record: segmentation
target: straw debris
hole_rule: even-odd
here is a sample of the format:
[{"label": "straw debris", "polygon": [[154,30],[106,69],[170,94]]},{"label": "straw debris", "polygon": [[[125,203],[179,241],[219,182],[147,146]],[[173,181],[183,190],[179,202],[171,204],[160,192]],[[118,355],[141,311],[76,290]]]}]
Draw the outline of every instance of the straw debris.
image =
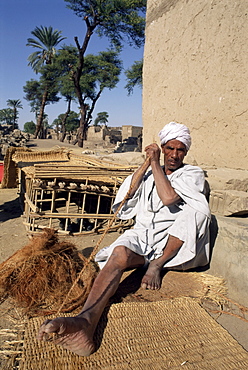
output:
[{"label": "straw debris", "polygon": [[[58,308],[63,302],[66,295],[86,262],[86,258],[80,253],[72,243],[64,242],[59,241],[55,230],[46,228],[41,235],[33,238],[28,245],[19,250],[4,262],[0,266],[0,299],[3,301],[9,297],[13,299],[16,305],[24,310],[25,314],[32,316],[39,315],[46,315],[56,312]],[[87,297],[97,273],[97,265],[92,261],[89,262],[70,294],[69,300],[64,304],[62,312],[70,312],[83,304]]]}]

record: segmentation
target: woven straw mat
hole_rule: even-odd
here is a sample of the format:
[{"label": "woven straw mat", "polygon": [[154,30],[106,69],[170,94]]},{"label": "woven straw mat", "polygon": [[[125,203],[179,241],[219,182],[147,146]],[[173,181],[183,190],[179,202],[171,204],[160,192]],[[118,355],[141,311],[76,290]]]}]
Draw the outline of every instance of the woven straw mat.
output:
[{"label": "woven straw mat", "polygon": [[115,304],[104,311],[96,332],[97,351],[89,357],[80,357],[49,342],[45,342],[36,340],[37,331],[44,318],[36,318],[29,321],[25,333],[23,352],[19,370],[65,370],[88,369],[146,369],[198,369],[202,370],[219,369],[248,369],[248,354],[228,332],[224,329],[196,302],[190,298],[178,298],[170,300],[153,302],[136,302]]}]

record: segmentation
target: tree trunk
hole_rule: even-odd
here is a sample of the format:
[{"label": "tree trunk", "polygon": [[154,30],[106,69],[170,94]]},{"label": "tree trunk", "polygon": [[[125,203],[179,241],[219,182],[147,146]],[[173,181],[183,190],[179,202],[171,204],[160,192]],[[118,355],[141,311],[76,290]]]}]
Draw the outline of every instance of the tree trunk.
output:
[{"label": "tree trunk", "polygon": [[63,142],[64,142],[66,135],[66,127],[65,127],[68,116],[71,110],[71,98],[69,98],[68,101],[68,105],[66,113],[64,115],[62,122],[61,121],[62,135],[60,141]]},{"label": "tree trunk", "polygon": [[40,131],[42,127],[43,119],[44,112],[46,103],[47,101],[48,93],[48,89],[46,88],[43,95],[42,100],[42,101],[38,118],[36,127],[35,134],[34,132],[35,140],[37,138]]},{"label": "tree trunk", "polygon": [[80,125],[77,132],[77,142],[79,147],[81,148],[83,147],[84,137],[84,125],[80,126],[82,125]]},{"label": "tree trunk", "polygon": [[77,131],[77,140],[78,146],[82,148],[83,147],[84,137],[85,128],[86,118],[87,105],[83,102],[82,97],[80,97],[81,91],[80,87],[77,91],[77,87],[75,86],[78,97],[78,99],[80,103],[80,120],[79,127]]},{"label": "tree trunk", "polygon": [[62,130],[61,135],[60,142],[64,142],[66,135],[65,125],[66,124],[62,123]]},{"label": "tree trunk", "polygon": [[59,129],[58,122],[56,122],[56,137],[58,141],[59,139]]},{"label": "tree trunk", "polygon": [[14,110],[13,109],[14,113],[13,122],[14,120],[13,125],[13,130],[18,127],[16,127],[17,112],[15,107]]},{"label": "tree trunk", "polygon": [[87,30],[82,47],[81,48],[77,37],[74,38],[77,48],[79,52],[79,64],[76,71],[73,76],[73,80],[75,88],[75,90],[78,100],[80,108],[80,114],[81,114],[79,127],[77,133],[77,142],[79,147],[83,147],[84,137],[85,139],[87,129],[86,118],[87,106],[84,102],[80,85],[80,79],[84,63],[84,55],[86,51],[89,41],[92,35],[94,30],[99,23],[96,14],[94,18],[93,24],[90,24],[88,17],[83,18],[86,22]]}]

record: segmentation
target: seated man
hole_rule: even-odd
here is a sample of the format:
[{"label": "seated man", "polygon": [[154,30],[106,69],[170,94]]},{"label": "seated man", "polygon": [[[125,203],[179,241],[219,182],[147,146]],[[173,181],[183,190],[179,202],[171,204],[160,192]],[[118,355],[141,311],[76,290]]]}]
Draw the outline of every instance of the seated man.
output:
[{"label": "seated man", "polygon": [[210,211],[204,193],[205,180],[203,171],[198,167],[184,164],[183,160],[191,144],[191,137],[187,127],[177,123],[171,122],[162,129],[159,134],[164,161],[164,167],[160,166],[160,150],[157,144],[150,144],[145,149],[147,159],[143,165],[131,176],[126,179],[120,188],[115,201],[114,210],[117,208],[129,189],[131,189],[129,198],[119,211],[119,218],[126,219],[136,217],[135,227],[126,231],[111,245],[99,251],[95,258],[101,269],[94,283],[91,291],[80,314],[75,317],[59,318],[44,323],[39,330],[38,339],[45,339],[47,333],[58,333],[55,342],[81,356],[88,356],[95,350],[93,336],[102,313],[110,297],[116,292],[123,272],[127,269],[132,269],[148,265],[148,267],[141,284],[144,289],[159,289],[161,285],[161,269],[166,268],[174,268],[183,270],[206,265],[209,260],[209,233]]}]

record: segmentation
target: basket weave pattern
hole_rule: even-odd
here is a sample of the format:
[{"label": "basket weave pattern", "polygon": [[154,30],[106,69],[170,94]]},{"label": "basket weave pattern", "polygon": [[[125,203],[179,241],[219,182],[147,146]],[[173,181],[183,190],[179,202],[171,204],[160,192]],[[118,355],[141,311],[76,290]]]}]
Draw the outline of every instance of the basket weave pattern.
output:
[{"label": "basket weave pattern", "polygon": [[248,368],[248,353],[230,335],[230,334],[211,318],[199,304],[190,298],[177,298],[177,299],[145,303],[124,303],[116,304],[105,310],[97,329],[95,337],[98,348],[96,352],[87,358],[78,356],[51,343],[40,342],[35,339],[38,329],[43,320],[39,318],[30,320],[25,333],[23,355],[20,370],[46,369],[51,370],[104,369],[183,369],[243,369]]}]

